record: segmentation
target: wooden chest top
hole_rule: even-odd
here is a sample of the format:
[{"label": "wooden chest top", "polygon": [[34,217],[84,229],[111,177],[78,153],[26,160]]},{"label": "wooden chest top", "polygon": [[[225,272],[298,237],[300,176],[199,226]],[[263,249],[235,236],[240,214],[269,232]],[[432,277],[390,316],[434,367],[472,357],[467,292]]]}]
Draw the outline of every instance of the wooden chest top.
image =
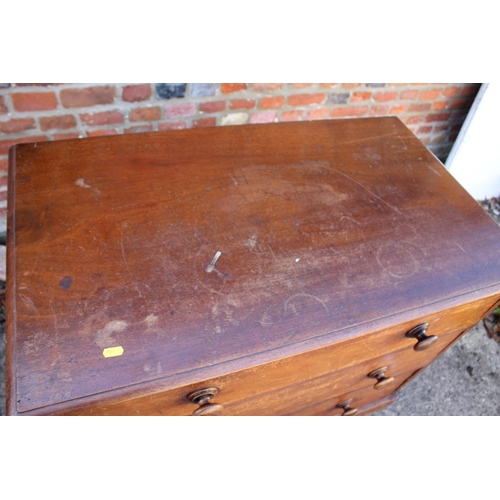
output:
[{"label": "wooden chest top", "polygon": [[125,387],[140,387],[160,381],[173,385],[306,350],[380,326],[389,325],[411,312],[458,304],[467,296],[481,297],[500,290],[500,235],[495,223],[397,118],[362,119],[210,128],[21,145],[11,149],[8,254],[8,387],[10,411],[19,413]]}]

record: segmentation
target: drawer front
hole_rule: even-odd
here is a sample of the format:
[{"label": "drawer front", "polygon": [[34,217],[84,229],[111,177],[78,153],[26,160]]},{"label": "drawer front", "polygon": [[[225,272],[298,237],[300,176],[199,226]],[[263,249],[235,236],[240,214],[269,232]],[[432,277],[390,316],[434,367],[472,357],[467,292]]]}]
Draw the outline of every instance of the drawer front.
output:
[{"label": "drawer front", "polygon": [[356,416],[362,416],[369,415],[376,412],[383,410],[389,406],[397,400],[397,396],[392,395],[392,396],[387,397],[359,408],[359,410],[356,414]]},{"label": "drawer front", "polygon": [[[391,397],[393,390],[388,387],[379,391],[375,391],[371,388],[365,388],[332,398],[308,406],[302,407],[286,414],[290,416],[312,416],[316,415],[329,416],[342,416],[350,413],[354,415],[363,414],[365,410],[369,413],[387,405],[386,400],[394,401]],[[419,370],[404,373],[395,376],[395,385],[400,388],[406,381],[414,376]]]},{"label": "drawer front", "polygon": [[[231,401],[223,389],[210,402],[222,405],[221,414],[226,415],[282,415],[299,408],[307,406],[319,401],[329,400],[333,397],[365,388],[372,388],[372,392],[380,397],[380,389],[373,389],[378,379],[367,377],[370,373],[387,365],[387,370],[384,379],[395,378],[393,382],[387,385],[391,393],[398,388],[397,381],[394,375],[412,370],[421,369],[431,362],[441,352],[436,349],[430,349],[415,356],[413,348],[409,347],[403,350],[392,352],[344,369],[308,380],[237,401]],[[198,387],[177,389],[174,397],[171,391],[156,396],[153,401],[146,401],[146,398],[140,398],[128,406],[123,405],[100,409],[116,415],[139,414],[166,415],[192,415],[198,407],[188,402],[186,396]],[[462,331],[446,335],[440,337],[441,351],[456,340]],[[215,387],[220,390],[219,381],[211,380],[204,387]]]},{"label": "drawer front", "polygon": [[[440,353],[428,352],[415,358],[413,349],[406,349],[401,351],[392,352],[385,355],[302,383],[296,384],[230,404],[224,404],[223,415],[246,415],[251,416],[282,415],[299,408],[313,404],[318,401],[329,400],[334,397],[353,392],[365,388],[378,399],[387,389],[390,394],[399,388],[399,374],[418,371],[429,364]],[[441,337],[442,343],[445,347],[454,342],[462,331]],[[218,401],[223,405],[224,399],[222,392]],[[373,373],[379,371],[378,377]]]},{"label": "drawer front", "polygon": [[[293,414],[302,408],[308,408],[315,405],[319,401],[326,401],[330,402],[335,398],[338,403],[351,398],[353,394],[362,393],[364,399],[369,398],[374,401],[391,394],[406,381],[405,376],[410,376],[413,372],[404,375],[396,374],[393,378],[392,383],[379,390],[374,389],[373,384],[369,379],[360,388],[340,386],[336,384],[336,375],[321,377],[321,380],[293,386],[229,405],[224,407],[223,415],[234,416],[265,416]],[[338,408],[337,412],[341,414],[343,410]],[[359,407],[362,403],[356,403]],[[366,404],[363,399],[362,405]],[[364,376],[360,372],[360,377]]]},{"label": "drawer front", "polygon": [[[225,406],[296,384],[302,384],[308,381],[343,370],[380,357],[387,356],[386,362],[396,362],[402,351],[406,352],[400,362],[408,366],[422,367],[437,356],[444,348],[462,332],[475,325],[493,304],[494,298],[490,297],[476,302],[405,322],[386,329],[373,332],[354,338],[341,341],[331,345],[279,360],[185,386],[119,401],[106,403],[100,402],[81,409],[57,412],[57,414],[82,415],[190,415],[196,407],[187,400],[186,396],[194,391],[207,387],[215,387],[219,391],[214,400]],[[423,323],[429,323],[427,334],[438,336],[437,342],[425,351],[418,352],[413,349],[418,340],[406,337],[406,333],[414,327]],[[339,384],[339,388],[351,386],[350,377],[346,375],[345,383]],[[356,367],[355,372],[360,373]]]}]

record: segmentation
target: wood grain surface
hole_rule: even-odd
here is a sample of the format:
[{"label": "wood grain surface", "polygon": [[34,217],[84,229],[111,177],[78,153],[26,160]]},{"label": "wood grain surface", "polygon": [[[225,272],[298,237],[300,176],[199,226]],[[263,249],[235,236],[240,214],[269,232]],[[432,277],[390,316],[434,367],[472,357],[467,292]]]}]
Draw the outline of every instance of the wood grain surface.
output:
[{"label": "wood grain surface", "polygon": [[52,407],[51,412],[62,415],[190,415],[194,409],[186,397],[194,391],[213,386],[218,390],[217,401],[225,405],[224,415],[228,414],[227,407],[239,407],[242,401],[255,399],[266,406],[265,411],[282,413],[279,407],[273,403],[275,395],[285,388],[298,399],[298,393],[291,387],[306,386],[308,398],[323,400],[326,396],[317,392],[318,385],[332,396],[336,394],[346,394],[363,386],[373,386],[375,382],[366,375],[375,369],[387,364],[392,374],[423,368],[435,358],[463,332],[462,328],[473,326],[485,311],[485,304],[491,305],[491,300],[486,299],[463,307],[456,307],[425,318],[430,324],[429,332],[438,335],[438,341],[426,351],[415,352],[413,348],[415,341],[406,337],[404,333],[417,323],[421,323],[423,319],[417,318],[413,321],[334,343],[325,347],[305,352],[214,378],[197,380],[194,384],[154,391],[149,394],[135,397],[109,397],[104,401],[88,402],[73,409],[68,404]]},{"label": "wood grain surface", "polygon": [[[394,389],[387,387],[384,390],[376,391],[369,387],[365,387],[356,391],[330,398],[299,408],[295,408],[289,411],[286,415],[293,416],[310,416],[314,415],[335,416],[342,416],[343,410],[337,406],[347,400],[353,399],[349,407],[358,409],[358,414],[369,413],[378,409],[381,402],[392,395]],[[406,372],[408,373],[398,374],[395,378],[395,386],[400,387],[406,381],[415,375],[415,372]]]},{"label": "wood grain surface", "polygon": [[9,413],[21,413],[111,391],[176,377],[179,385],[200,370],[226,369],[224,363],[243,364],[265,352],[270,360],[281,348],[306,349],[322,336],[348,330],[351,337],[368,331],[373,322],[451,300],[463,302],[500,293],[500,232],[497,226],[444,169],[442,165],[395,117],[200,129],[20,145],[11,149],[8,252],[7,384]]}]

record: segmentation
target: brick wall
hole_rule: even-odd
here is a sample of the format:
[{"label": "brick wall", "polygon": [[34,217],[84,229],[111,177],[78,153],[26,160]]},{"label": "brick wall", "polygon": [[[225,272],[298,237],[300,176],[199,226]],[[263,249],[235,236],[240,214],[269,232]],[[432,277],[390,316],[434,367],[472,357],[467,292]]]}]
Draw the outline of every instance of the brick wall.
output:
[{"label": "brick wall", "polygon": [[431,151],[444,161],[459,131],[480,84],[418,83],[323,83],[319,84],[253,83],[169,83],[147,84],[0,84],[0,172],[7,170],[8,148],[15,143],[66,139],[173,129],[282,121],[329,119],[393,115],[399,117]]}]

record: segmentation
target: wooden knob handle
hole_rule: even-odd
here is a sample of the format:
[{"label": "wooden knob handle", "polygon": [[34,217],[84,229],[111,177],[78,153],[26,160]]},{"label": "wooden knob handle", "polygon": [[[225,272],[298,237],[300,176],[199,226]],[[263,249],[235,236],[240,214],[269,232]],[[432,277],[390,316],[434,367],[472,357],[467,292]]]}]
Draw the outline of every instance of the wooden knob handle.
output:
[{"label": "wooden knob handle", "polygon": [[374,389],[379,390],[384,388],[395,381],[393,377],[385,377],[385,373],[389,367],[384,366],[370,372],[367,376],[370,378],[373,378],[377,380],[377,382],[374,386]]},{"label": "wooden knob handle", "polygon": [[187,395],[187,400],[191,403],[199,405],[199,408],[194,411],[192,415],[199,416],[219,415],[222,413],[223,407],[221,404],[210,403],[211,401],[219,391],[216,387],[210,387],[197,390]]},{"label": "wooden knob handle", "polygon": [[351,408],[351,405],[354,399],[350,399],[337,404],[336,408],[340,408],[344,410],[344,411],[341,416],[350,416],[354,415],[358,412],[358,408]]},{"label": "wooden knob handle", "polygon": [[192,415],[197,416],[212,416],[221,415],[223,410],[223,406],[219,404],[206,404],[199,407],[199,408],[194,411]]},{"label": "wooden knob handle", "polygon": [[415,338],[419,341],[414,345],[414,351],[422,351],[427,349],[434,345],[439,338],[436,336],[427,336],[426,333],[430,323],[424,323],[416,326],[406,333],[406,337],[411,338]]}]

